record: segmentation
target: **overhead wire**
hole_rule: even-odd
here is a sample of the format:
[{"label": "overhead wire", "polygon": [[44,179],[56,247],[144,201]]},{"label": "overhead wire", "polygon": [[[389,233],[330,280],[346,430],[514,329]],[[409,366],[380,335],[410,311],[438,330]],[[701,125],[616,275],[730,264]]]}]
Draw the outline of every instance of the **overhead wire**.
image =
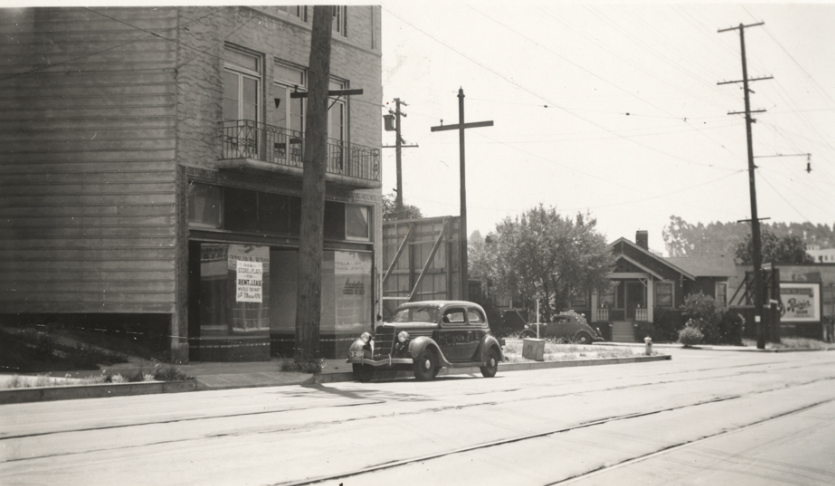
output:
[{"label": "overhead wire", "polygon": [[560,110],[572,116],[625,140],[642,147],[661,154],[673,159],[680,160],[689,164],[720,170],[732,171],[733,169],[722,168],[715,165],[696,162],[676,155],[670,154],[664,151],[637,141],[627,138],[621,136],[612,130],[582,116],[570,110],[555,103],[543,96],[509,78],[501,73],[468,56],[459,50],[441,41],[435,37],[395,14],[388,8],[382,6],[382,9],[405,24],[422,33],[433,40],[472,62],[477,65],[501,78],[510,84],[544,101],[548,102],[549,106],[554,106]]}]

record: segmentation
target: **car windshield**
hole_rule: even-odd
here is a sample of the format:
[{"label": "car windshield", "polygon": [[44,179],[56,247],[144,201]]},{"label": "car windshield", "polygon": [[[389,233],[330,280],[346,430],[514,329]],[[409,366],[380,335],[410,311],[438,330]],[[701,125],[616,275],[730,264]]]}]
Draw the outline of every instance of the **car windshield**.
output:
[{"label": "car windshield", "polygon": [[439,308],[432,306],[422,306],[420,307],[407,307],[397,310],[390,322],[419,322],[436,323],[438,319]]}]

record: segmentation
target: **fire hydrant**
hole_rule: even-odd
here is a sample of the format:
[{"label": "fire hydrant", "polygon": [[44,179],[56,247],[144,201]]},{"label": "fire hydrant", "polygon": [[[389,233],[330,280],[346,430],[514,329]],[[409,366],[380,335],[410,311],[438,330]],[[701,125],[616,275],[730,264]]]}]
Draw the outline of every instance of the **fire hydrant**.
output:
[{"label": "fire hydrant", "polygon": [[651,337],[647,336],[644,340],[646,344],[645,354],[648,356],[652,355],[652,341]]}]

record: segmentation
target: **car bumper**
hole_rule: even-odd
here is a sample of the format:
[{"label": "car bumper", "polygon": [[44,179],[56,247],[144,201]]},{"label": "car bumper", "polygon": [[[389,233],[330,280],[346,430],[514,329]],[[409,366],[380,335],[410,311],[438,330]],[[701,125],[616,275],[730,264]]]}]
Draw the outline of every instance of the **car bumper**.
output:
[{"label": "car bumper", "polygon": [[369,357],[359,353],[353,353],[346,362],[348,363],[368,365],[376,367],[386,366],[389,367],[401,364],[411,365],[414,361],[411,357],[405,358],[401,357],[397,358],[389,356],[383,357],[379,357],[376,359]]}]

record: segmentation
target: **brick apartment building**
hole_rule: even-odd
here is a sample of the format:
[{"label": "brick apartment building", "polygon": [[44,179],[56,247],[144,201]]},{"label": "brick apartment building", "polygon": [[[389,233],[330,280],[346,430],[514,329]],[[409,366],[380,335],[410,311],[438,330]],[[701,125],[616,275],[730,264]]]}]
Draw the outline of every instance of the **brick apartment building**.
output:
[{"label": "brick apartment building", "polygon": [[[34,8],[0,10],[0,290],[0,319],[56,319],[71,323],[95,322],[125,323],[165,337],[173,361],[266,360],[272,354],[291,354],[293,345],[304,137],[305,100],[290,94],[306,90],[313,7],[263,7]],[[322,353],[326,356],[342,356],[341,350],[359,331],[369,329],[378,311],[377,274],[381,264],[381,63],[379,6],[343,6],[334,8],[330,89],[363,89],[363,95],[334,98],[330,107],[323,273]]]}]

